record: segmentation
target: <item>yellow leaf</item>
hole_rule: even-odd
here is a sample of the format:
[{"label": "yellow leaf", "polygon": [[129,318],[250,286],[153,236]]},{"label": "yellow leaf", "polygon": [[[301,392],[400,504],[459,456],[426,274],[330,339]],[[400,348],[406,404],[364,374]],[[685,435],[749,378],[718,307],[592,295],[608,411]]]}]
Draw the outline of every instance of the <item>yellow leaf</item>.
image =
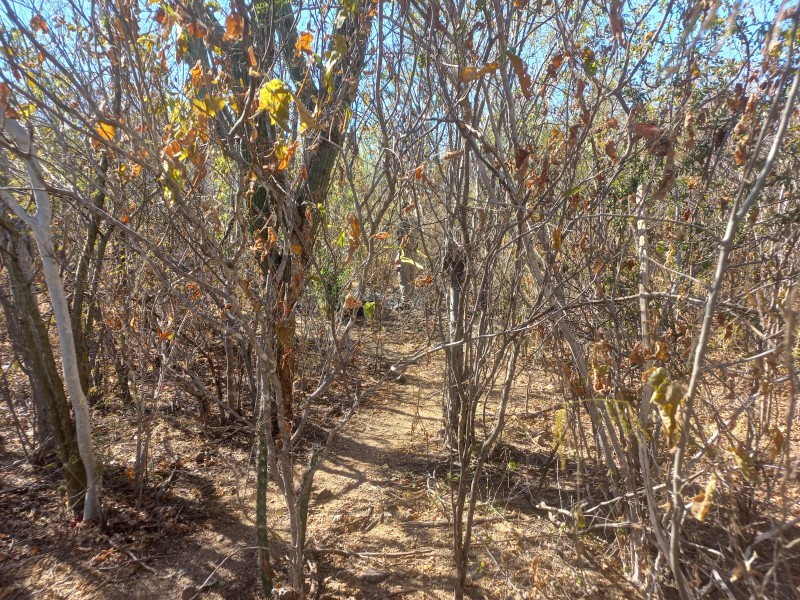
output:
[{"label": "yellow leaf", "polygon": [[751,483],[755,481],[756,475],[751,457],[748,454],[742,443],[740,441],[735,448],[731,447],[729,450],[733,456],[736,465],[740,470],[744,479]]},{"label": "yellow leaf", "polygon": [[705,490],[699,492],[694,498],[690,509],[693,516],[699,521],[704,521],[711,507],[717,479],[715,475],[712,475],[707,483]]},{"label": "yellow leaf", "polygon": [[111,141],[115,138],[116,129],[113,125],[103,122],[99,122],[95,127],[95,131],[100,138],[107,141]]},{"label": "yellow leaf", "polygon": [[295,103],[301,123],[301,133],[305,128],[318,129],[316,130],[323,129],[321,125],[314,117],[306,106],[299,98],[295,98]]},{"label": "yellow leaf", "polygon": [[288,86],[280,79],[273,79],[263,86],[259,93],[259,111],[268,111],[272,123],[280,125],[284,129],[289,129],[289,106],[292,99],[292,93]]},{"label": "yellow leaf", "polygon": [[676,446],[678,427],[678,410],[685,396],[685,390],[679,383],[669,382],[665,369],[659,368],[647,379],[654,388],[651,401],[658,408],[662,423],[667,433],[668,448],[673,451]]},{"label": "yellow leaf", "polygon": [[206,95],[202,100],[196,98],[192,100],[193,107],[201,113],[213,117],[227,105],[227,101],[220,97]]}]

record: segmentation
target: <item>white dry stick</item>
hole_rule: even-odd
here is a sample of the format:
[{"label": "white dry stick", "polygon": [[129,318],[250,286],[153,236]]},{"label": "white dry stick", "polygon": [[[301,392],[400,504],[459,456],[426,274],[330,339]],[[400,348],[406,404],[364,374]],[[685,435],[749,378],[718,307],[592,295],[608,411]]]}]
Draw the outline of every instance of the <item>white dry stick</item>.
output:
[{"label": "white dry stick", "polygon": [[[16,149],[26,168],[37,209],[32,215],[20,205],[8,189],[0,187],[0,199],[32,230],[42,261],[44,276],[56,322],[66,388],[73,407],[79,452],[86,472],[87,486],[83,517],[86,522],[100,519],[100,482],[96,477],[96,465],[91,434],[91,424],[89,407],[80,382],[78,363],[67,300],[53,243],[50,228],[52,220],[52,203],[46,189],[40,164],[34,152],[31,135],[17,120],[7,118],[4,107],[0,106],[0,131],[4,138],[4,145]],[[4,150],[0,150],[0,165],[5,171],[10,166]]]}]

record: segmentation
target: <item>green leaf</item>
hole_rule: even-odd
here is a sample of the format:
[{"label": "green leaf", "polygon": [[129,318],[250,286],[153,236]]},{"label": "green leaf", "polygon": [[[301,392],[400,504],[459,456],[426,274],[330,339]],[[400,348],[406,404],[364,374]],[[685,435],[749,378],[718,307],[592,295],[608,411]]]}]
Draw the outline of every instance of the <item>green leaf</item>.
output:
[{"label": "green leaf", "polygon": [[585,71],[588,75],[593,76],[597,73],[599,67],[595,53],[592,49],[585,45],[581,52],[582,65]]},{"label": "green leaf", "polygon": [[372,319],[374,316],[376,307],[376,303],[374,301],[370,302],[366,302],[363,306],[364,315],[366,319]]},{"label": "green leaf", "polygon": [[342,35],[335,35],[332,39],[333,44],[331,49],[326,54],[326,59],[324,76],[323,80],[328,94],[333,94],[333,76],[335,72],[337,64],[346,53],[347,49],[346,38]]}]

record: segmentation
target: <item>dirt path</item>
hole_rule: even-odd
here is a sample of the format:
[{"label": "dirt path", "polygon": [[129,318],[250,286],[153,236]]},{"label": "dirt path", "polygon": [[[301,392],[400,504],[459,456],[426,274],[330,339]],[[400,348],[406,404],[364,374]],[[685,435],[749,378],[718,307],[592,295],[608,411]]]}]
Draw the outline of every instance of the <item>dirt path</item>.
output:
[{"label": "dirt path", "polygon": [[[250,446],[229,437],[210,439],[207,433],[198,433],[190,415],[162,417],[153,431],[152,495],[139,510],[132,509],[132,488],[127,476],[132,433],[131,423],[108,421],[119,413],[116,407],[101,426],[106,442],[105,474],[109,525],[103,532],[71,523],[58,501],[56,470],[46,478],[18,457],[5,454],[0,465],[0,600],[12,598],[258,598],[254,545],[252,458]],[[314,591],[321,598],[452,598],[448,469],[439,438],[442,366],[439,358],[409,367],[403,383],[387,382],[365,405],[341,433],[331,457],[317,474],[309,517],[308,544]],[[514,403],[500,457],[487,467],[486,498],[478,504],[470,579],[470,598],[631,598],[612,557],[592,557],[591,539],[581,543],[582,556],[578,558],[570,532],[537,510],[532,491],[549,448],[531,449],[547,424],[542,421],[532,425],[519,415],[525,403],[519,397]],[[285,564],[286,534],[281,497],[276,489],[270,500],[270,519],[276,540],[274,561]],[[384,349],[387,359],[407,355],[413,348],[408,336],[398,336]],[[540,400],[552,403],[542,381]]]},{"label": "dirt path", "polygon": [[[449,597],[449,530],[443,505],[436,498],[436,481],[433,475],[437,467],[442,472],[443,458],[438,452],[440,444],[435,438],[440,427],[440,364],[426,362],[408,368],[403,383],[391,382],[354,418],[336,444],[336,452],[317,478],[309,530],[311,547],[344,550],[360,554],[347,557],[330,553],[320,553],[322,559],[328,562],[332,574],[326,583],[325,590],[342,592],[359,590],[366,595],[421,593],[429,597]],[[377,587],[373,581],[384,579]]]}]

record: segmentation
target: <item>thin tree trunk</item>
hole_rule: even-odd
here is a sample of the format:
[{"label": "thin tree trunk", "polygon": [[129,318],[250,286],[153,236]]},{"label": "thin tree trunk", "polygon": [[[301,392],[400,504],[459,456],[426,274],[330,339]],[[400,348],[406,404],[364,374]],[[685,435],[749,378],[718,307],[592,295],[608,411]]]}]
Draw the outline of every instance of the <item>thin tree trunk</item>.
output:
[{"label": "thin tree trunk", "polygon": [[[0,121],[5,132],[20,150],[27,170],[37,211],[32,215],[20,206],[8,190],[0,190],[0,197],[23,222],[31,228],[42,260],[43,272],[50,297],[57,328],[65,382],[72,405],[75,418],[75,431],[81,459],[85,468],[87,484],[83,517],[87,522],[101,519],[100,502],[100,482],[97,477],[92,439],[89,407],[81,383],[74,337],[71,326],[71,318],[50,230],[52,219],[52,205],[42,173],[41,167],[33,149],[30,135],[17,121],[5,118],[5,109],[0,106]],[[3,170],[8,172],[9,167],[5,153],[0,153]]]},{"label": "thin tree trunk", "polygon": [[256,534],[258,549],[258,565],[262,591],[263,595],[268,598],[272,595],[273,583],[273,572],[271,564],[269,549],[269,537],[267,525],[267,498],[269,479],[269,468],[267,434],[266,428],[270,426],[267,416],[268,410],[267,404],[270,400],[266,390],[262,389],[259,394],[259,407],[257,431],[258,448],[257,461],[256,510]]},{"label": "thin tree trunk", "polygon": [[77,442],[86,473],[87,486],[84,507],[84,521],[94,521],[101,518],[100,505],[100,482],[97,477],[93,445],[91,437],[91,428],[90,413],[86,397],[83,391],[69,312],[58,263],[49,230],[43,223],[37,223],[34,232],[42,261],[45,280],[49,291],[58,333],[66,386],[72,402],[75,419]]},{"label": "thin tree trunk", "polygon": [[[22,357],[26,363],[35,401],[44,404],[39,410],[45,411],[56,442],[56,448],[63,468],[69,506],[76,510],[83,509],[83,495],[86,488],[86,475],[76,438],[75,424],[72,419],[69,406],[51,347],[47,330],[40,312],[38,302],[31,287],[32,276],[29,250],[24,240],[9,220],[0,220],[0,255],[7,269],[13,302],[11,307],[19,325],[19,332],[22,338]],[[9,322],[13,316],[6,314]]]}]

